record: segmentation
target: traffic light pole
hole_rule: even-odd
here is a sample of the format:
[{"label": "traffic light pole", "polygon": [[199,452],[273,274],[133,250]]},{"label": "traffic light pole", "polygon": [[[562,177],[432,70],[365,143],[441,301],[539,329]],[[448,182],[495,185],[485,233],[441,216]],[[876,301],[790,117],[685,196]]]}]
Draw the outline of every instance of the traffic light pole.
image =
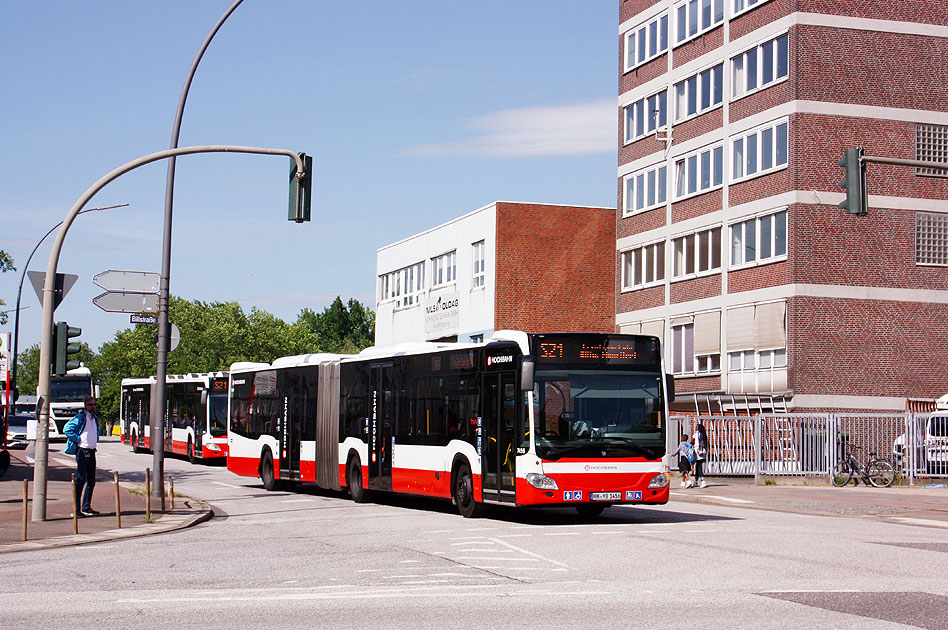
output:
[{"label": "traffic light pole", "polygon": [[46,520],[46,507],[48,460],[49,403],[51,346],[55,298],[55,280],[60,256],[65,237],[74,220],[93,196],[109,183],[127,172],[156,161],[182,155],[221,152],[287,156],[295,161],[298,180],[305,181],[304,161],[297,152],[282,149],[220,145],[205,145],[170,149],[147,155],[122,165],[101,178],[80,197],[67,214],[60,227],[52,246],[48,262],[42,297],[43,304],[37,393],[38,401],[37,407],[39,424],[37,429],[32,520],[41,521]]}]

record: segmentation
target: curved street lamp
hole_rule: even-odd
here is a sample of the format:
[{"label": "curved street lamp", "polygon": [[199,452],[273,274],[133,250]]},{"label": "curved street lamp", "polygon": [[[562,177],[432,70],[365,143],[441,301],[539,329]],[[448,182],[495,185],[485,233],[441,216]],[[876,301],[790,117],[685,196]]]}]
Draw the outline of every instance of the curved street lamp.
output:
[{"label": "curved street lamp", "polygon": [[[39,240],[29,256],[24,266],[19,285],[17,294],[13,351],[12,360],[12,379],[13,385],[11,389],[15,392],[17,389],[17,365],[18,343],[19,319],[21,297],[23,285],[31,259],[45,239],[54,231],[62,225],[63,221],[61,221],[55,225]],[[92,208],[82,210],[76,214],[81,214],[94,211],[99,211],[128,206],[130,204],[126,203],[102,207]]]}]

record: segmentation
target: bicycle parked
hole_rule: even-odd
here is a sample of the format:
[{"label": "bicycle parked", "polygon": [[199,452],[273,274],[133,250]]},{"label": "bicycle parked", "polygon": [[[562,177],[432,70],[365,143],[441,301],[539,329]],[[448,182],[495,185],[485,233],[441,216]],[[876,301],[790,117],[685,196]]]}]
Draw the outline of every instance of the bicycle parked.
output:
[{"label": "bicycle parked", "polygon": [[869,453],[869,459],[865,466],[858,461],[852,452],[859,447],[847,447],[845,454],[837,463],[832,474],[832,482],[834,486],[843,487],[853,480],[857,487],[860,479],[867,485],[872,485],[876,487],[888,487],[892,485],[896,475],[894,467],[889,461],[876,457],[874,453]]}]

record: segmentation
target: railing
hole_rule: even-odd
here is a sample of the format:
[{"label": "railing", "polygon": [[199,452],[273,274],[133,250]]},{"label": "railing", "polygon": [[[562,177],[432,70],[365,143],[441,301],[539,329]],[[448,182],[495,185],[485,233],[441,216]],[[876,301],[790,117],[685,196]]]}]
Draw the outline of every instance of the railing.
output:
[{"label": "railing", "polygon": [[774,475],[827,476],[842,455],[847,444],[861,450],[862,458],[873,452],[880,458],[891,459],[903,476],[912,484],[916,477],[948,477],[948,417],[936,414],[907,412],[890,414],[848,413],[818,414],[762,414],[747,416],[672,416],[671,435],[677,438],[675,432],[693,434],[696,423],[703,423],[707,431],[710,445],[709,456],[704,469],[706,474],[727,476]]}]

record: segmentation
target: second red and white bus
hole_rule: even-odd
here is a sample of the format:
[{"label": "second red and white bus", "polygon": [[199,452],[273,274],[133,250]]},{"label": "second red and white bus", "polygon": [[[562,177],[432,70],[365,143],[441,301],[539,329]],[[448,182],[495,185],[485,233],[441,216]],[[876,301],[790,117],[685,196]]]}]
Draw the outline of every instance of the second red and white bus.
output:
[{"label": "second red and white bus", "polygon": [[269,490],[284,482],[311,482],[328,489],[347,489],[354,501],[363,502],[374,492],[393,492],[452,499],[463,516],[475,516],[483,504],[518,506],[571,506],[590,517],[615,504],[665,504],[670,494],[666,464],[668,404],[673,397],[673,381],[664,372],[660,342],[656,337],[609,334],[528,334],[517,331],[499,331],[485,343],[427,343],[368,349],[356,356],[308,355],[278,359],[272,363],[242,363],[231,366],[231,391],[228,418],[228,468],[236,474],[259,477]]},{"label": "second red and white bus", "polygon": [[[192,463],[198,460],[219,459],[227,456],[226,419],[229,381],[227,372],[178,374],[166,376],[166,408],[162,444],[165,452],[187,456]],[[127,378],[122,380],[120,413],[122,441],[131,445],[134,450],[139,451],[153,448],[149,423],[152,389],[156,380],[154,376],[146,378]]]}]

